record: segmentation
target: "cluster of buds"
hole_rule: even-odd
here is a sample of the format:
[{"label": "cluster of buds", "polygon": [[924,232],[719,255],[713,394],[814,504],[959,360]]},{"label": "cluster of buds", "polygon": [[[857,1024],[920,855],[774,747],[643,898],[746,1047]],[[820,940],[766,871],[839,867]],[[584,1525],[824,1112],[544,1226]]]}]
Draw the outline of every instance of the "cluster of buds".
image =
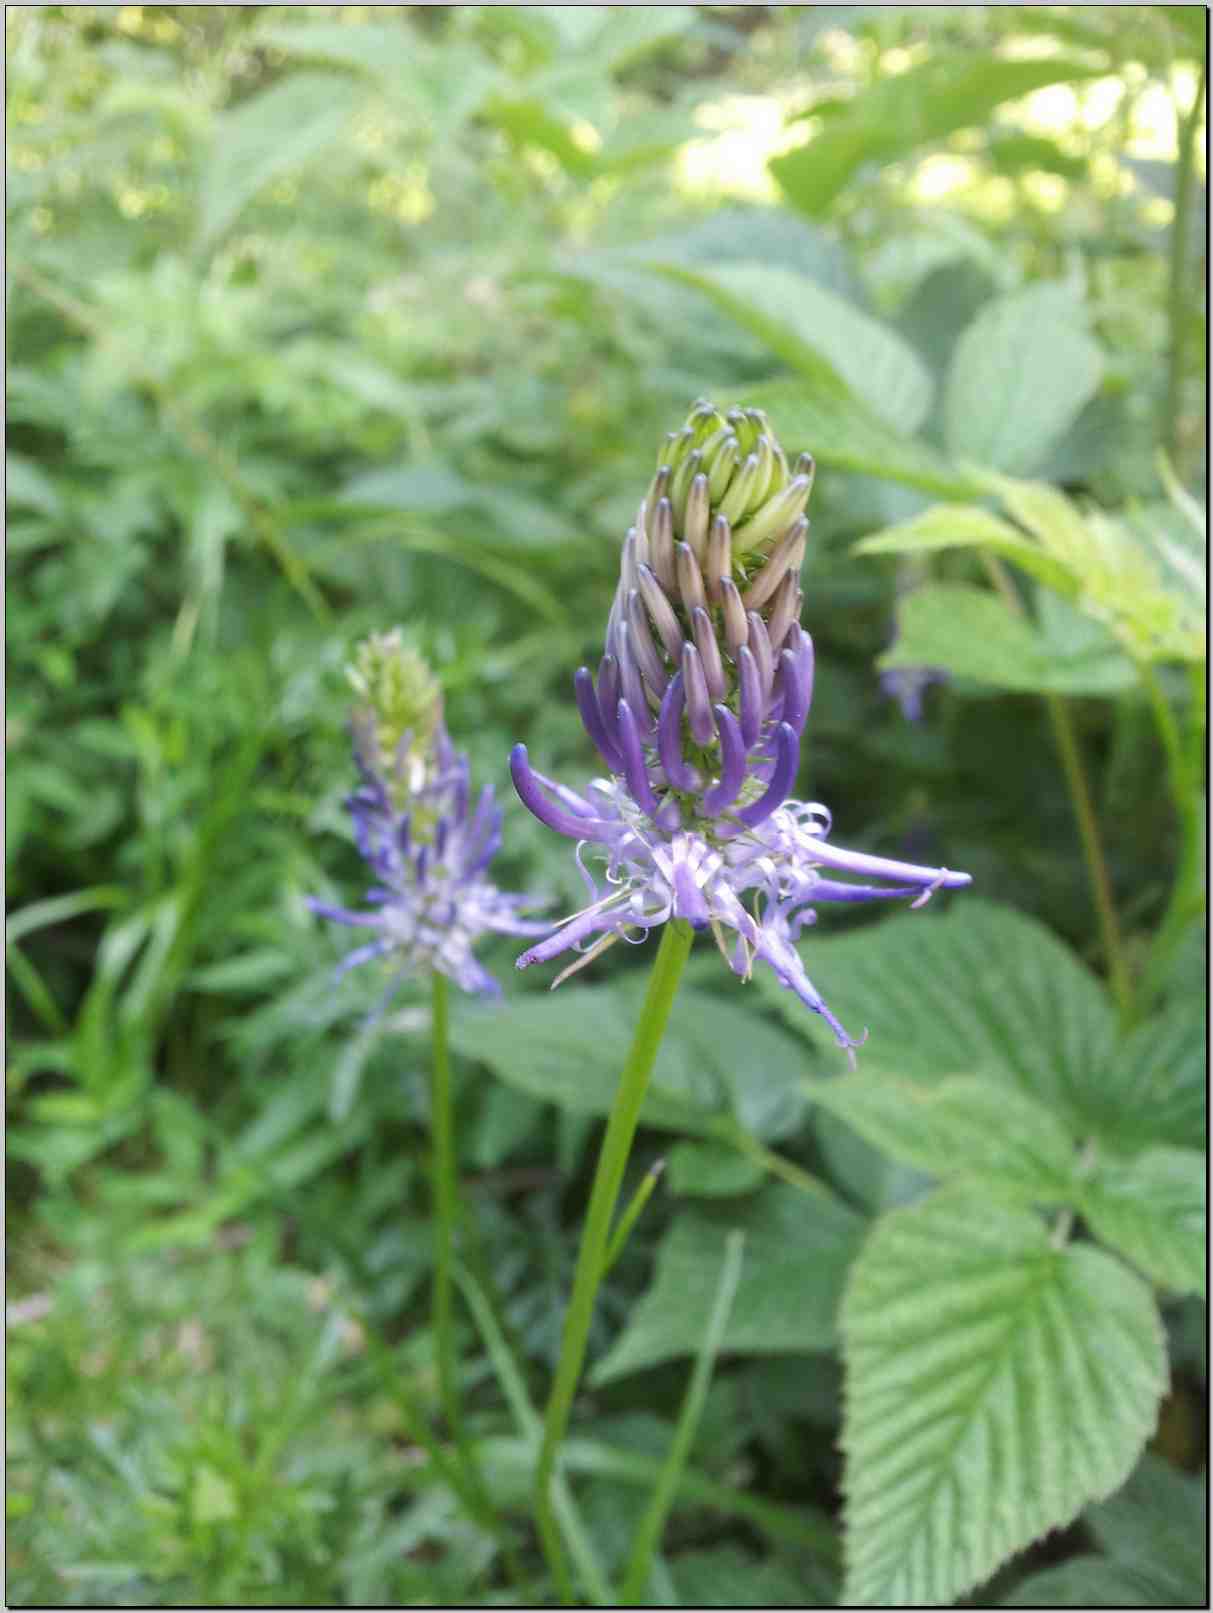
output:
[{"label": "cluster of buds", "polygon": [[491,785],[485,785],[473,806],[467,757],[454,749],[443,723],[440,688],[425,662],[405,645],[399,629],[364,641],[346,675],[359,700],[350,716],[354,753],[361,784],[346,800],[359,850],[377,882],[365,893],[369,908],[358,911],[310,898],[311,910],[340,924],[375,932],[373,938],[347,955],[340,972],[377,958],[389,963],[388,995],[406,974],[436,969],[470,992],[497,996],[500,987],[473,955],[474,944],[486,931],[533,937],[549,927],[520,918],[528,899],[501,891],[488,877],[487,869],[501,842],[501,814]]},{"label": "cluster of buds", "polygon": [[[518,960],[523,967],[577,947],[584,963],[618,938],[638,936],[674,917],[712,930],[728,963],[746,978],[756,957],[829,1024],[844,1048],[856,1046],[809,982],[793,942],[819,903],[913,897],[917,906],[939,887],[968,885],[970,876],[842,850],[828,843],[831,818],[826,807],[789,800],[813,693],[814,651],[801,622],[800,568],[806,551],[813,461],[804,454],[791,466],[761,410],[720,410],[700,401],[681,430],[665,438],[655,476],[623,543],[620,573],[596,680],[586,666],[575,674],[575,693],[583,725],[611,774],[580,794],[535,772],[522,745],[511,754],[511,772],[520,798],[543,823],[581,844],[598,848],[606,863],[606,892],[588,875],[593,901]],[[834,871],[886,881],[878,886],[834,879]]]}]

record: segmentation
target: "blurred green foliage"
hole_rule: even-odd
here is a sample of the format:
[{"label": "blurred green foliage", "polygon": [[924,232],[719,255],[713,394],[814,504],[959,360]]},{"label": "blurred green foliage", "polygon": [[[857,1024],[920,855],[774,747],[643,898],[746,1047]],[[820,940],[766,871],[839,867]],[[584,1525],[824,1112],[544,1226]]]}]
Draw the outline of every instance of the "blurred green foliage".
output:
[{"label": "blurred green foliage", "polygon": [[[829,802],[846,843],[969,869],[994,916],[897,919],[808,943],[810,973],[852,1005],[882,1079],[981,1074],[1114,1155],[1105,1172],[1056,1196],[1154,1284],[1170,1330],[1171,1384],[1155,1445],[1182,1468],[1203,1462],[1188,1157],[1201,1139],[1203,959],[1204,9],[1200,7],[15,7],[7,7],[9,328],[7,802],[11,1259],[9,1601],[62,1604],[525,1601],[548,1594],[524,1523],[529,1457],[483,1336],[461,1324],[470,1418],[530,1577],[511,1589],[497,1538],[462,1513],[415,1438],[413,1400],[432,1410],[423,994],[405,995],[380,1031],[360,1030],[379,985],[331,978],[338,945],[303,908],[306,893],[350,893],[360,876],[340,804],[350,782],[342,670],[356,637],[397,625],[442,674],[449,730],[500,790],[513,740],[570,777],[592,765],[571,699],[571,671],[599,647],[622,534],[651,472],[651,448],[702,391],[767,407],[785,443],[820,460],[804,592],[821,670],[799,793]],[[844,1335],[880,1285],[887,1212],[948,1172],[846,1104],[814,1105],[803,1077],[835,1073],[836,1058],[774,995],[724,979],[705,953],[662,1059],[635,1173],[671,1148],[672,1166],[603,1292],[592,1403],[567,1458],[600,1553],[614,1573],[663,1453],[696,1337],[685,1293],[714,1282],[726,1225],[751,1229],[739,1300],[650,1590],[663,1603],[832,1601],[838,1594],[838,1296],[873,1216]],[[595,1118],[606,1109],[641,962],[615,957],[553,1000],[494,944],[508,1027],[467,1007],[456,1020],[461,1165],[474,1210],[465,1252],[537,1401],[556,1352]],[[1091,969],[1107,965],[1042,695],[1063,696],[1089,775],[1140,1026],[1126,1036]],[[992,1596],[1082,1602],[1127,1549],[1098,1507],[987,1588]],[[581,890],[571,859],[509,798],[501,880],[570,903]],[[953,674],[909,723],[876,669],[932,664]],[[1147,1601],[1193,1594],[1198,1567],[1141,1550],[1132,1566]],[[827,1184],[823,1203],[771,1178],[771,1147]],[[963,997],[983,980],[969,1026],[940,1031],[939,978]],[[987,1573],[943,1563],[918,1593],[949,1601]],[[1137,1158],[1176,1216],[1158,1226],[1138,1216]],[[1117,1503],[1131,1524],[1153,1498],[1138,1478]],[[1039,992],[1039,1013],[1004,1021],[995,1005]],[[1012,567],[1011,598],[991,587],[984,554]]]}]

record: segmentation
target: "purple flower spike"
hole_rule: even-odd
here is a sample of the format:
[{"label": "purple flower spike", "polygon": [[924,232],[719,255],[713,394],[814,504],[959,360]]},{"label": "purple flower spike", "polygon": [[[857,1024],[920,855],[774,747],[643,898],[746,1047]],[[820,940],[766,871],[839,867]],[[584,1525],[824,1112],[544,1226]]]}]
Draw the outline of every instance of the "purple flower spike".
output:
[{"label": "purple flower spike", "polygon": [[648,776],[639,733],[628,700],[620,700],[617,714],[625,776],[631,796],[648,815],[655,815],[659,805]]},{"label": "purple flower spike", "polygon": [[683,687],[691,733],[696,743],[702,746],[708,745],[716,734],[708,689],[698,652],[693,644],[686,644],[683,649],[682,662]]},{"label": "purple flower spike", "polygon": [[[745,979],[759,961],[812,1012],[821,1016],[849,1057],[858,1045],[813,987],[796,946],[802,931],[815,922],[817,905],[908,899],[918,907],[938,889],[967,886],[970,876],[840,849],[830,844],[831,818],[826,807],[790,799],[812,700],[815,672],[813,642],[797,621],[802,602],[799,574],[809,530],[804,511],[812,481],[812,460],[802,454],[792,470],[760,411],[732,409],[727,416],[703,402],[661,448],[657,472],[625,546],[596,694],[583,668],[575,685],[584,723],[615,777],[596,779],[586,799],[533,772],[520,746],[510,761],[519,795],[541,821],[578,842],[578,864],[592,886],[590,904],[519,958],[520,968],[575,949],[592,957],[618,937],[636,939],[674,918],[711,930],[727,964]],[[601,863],[601,884],[589,868]]]},{"label": "purple flower spike", "polygon": [[721,745],[722,765],[719,781],[704,793],[701,804],[704,814],[709,817],[717,817],[735,800],[744,782],[746,765],[746,749],[737,720],[725,705],[716,705],[715,712]]},{"label": "purple flower spike", "polygon": [[527,747],[519,742],[514,746],[510,756],[510,772],[517,794],[528,810],[549,828],[567,837],[579,840],[585,838],[592,825],[587,819],[557,806],[546,797],[537,776],[529,763]]},{"label": "purple flower spike", "polygon": [[805,686],[797,659],[789,650],[783,650],[779,657],[780,681],[783,695],[782,720],[791,727],[798,736],[802,733],[808,715],[812,684]]},{"label": "purple flower spike", "polygon": [[682,753],[681,724],[684,705],[683,679],[680,671],[672,678],[662,702],[658,727],[658,750],[660,761],[670,785],[675,789],[686,792],[697,791],[701,782],[699,773],[686,763]]},{"label": "purple flower spike", "polygon": [[574,677],[575,696],[583,726],[612,773],[620,773],[624,770],[620,751],[608,735],[591,675],[587,667],[581,667]]},{"label": "purple flower spike", "polygon": [[[500,843],[501,814],[487,785],[471,813],[467,757],[455,750],[442,723],[440,690],[419,658],[406,649],[399,631],[373,637],[360,647],[349,677],[361,700],[351,719],[360,784],[347,801],[358,849],[375,877],[367,912],[310,899],[307,905],[319,916],[346,926],[378,932],[376,939],[349,952],[341,966],[341,974],[380,957],[390,961],[390,992],[406,974],[439,971],[467,991],[496,996],[500,988],[474,956],[473,946],[485,932],[542,935],[550,926],[520,917],[529,900],[500,890],[484,872]],[[578,834],[593,820],[582,816]]]},{"label": "purple flower spike", "polygon": [[787,722],[781,722],[776,729],[776,761],[769,784],[761,797],[735,815],[747,828],[754,828],[766,820],[784,802],[794,782],[799,759],[799,738]]},{"label": "purple flower spike", "polygon": [[737,666],[740,692],[740,720],[742,737],[748,751],[757,743],[763,714],[763,700],[760,676],[754,656],[747,645],[743,645],[738,652]]}]

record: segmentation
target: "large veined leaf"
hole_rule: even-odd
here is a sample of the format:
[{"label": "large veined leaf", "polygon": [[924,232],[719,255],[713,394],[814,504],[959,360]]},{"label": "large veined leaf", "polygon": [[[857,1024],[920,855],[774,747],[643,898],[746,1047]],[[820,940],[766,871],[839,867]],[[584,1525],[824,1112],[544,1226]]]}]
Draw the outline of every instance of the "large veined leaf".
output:
[{"label": "large veined leaf", "polygon": [[1182,1473],[1157,1456],[1147,1453],[1124,1487],[1116,1495],[1089,1508],[1084,1519],[1105,1551],[1122,1565],[1133,1562],[1172,1582],[1173,1605],[1201,1605],[1207,1598],[1207,1474]]},{"label": "large veined leaf", "polygon": [[952,455],[998,470],[1021,475],[1034,471],[1098,389],[1102,371],[1101,351],[1085,330],[1083,305],[1068,287],[1044,283],[1030,286],[989,302],[960,337],[951,360],[944,393],[945,440]]},{"label": "large veined leaf", "polygon": [[765,409],[784,444],[810,451],[821,465],[901,483],[937,495],[965,497],[976,491],[973,481],[927,445],[897,433],[839,381],[780,380],[751,386],[727,400]]},{"label": "large veined leaf", "polygon": [[[726,1001],[689,987],[680,994],[653,1073],[642,1119],[651,1125],[711,1134],[722,1117],[731,1115],[748,1132],[767,1139],[785,1135],[798,1124],[804,1106],[798,1088],[805,1064],[804,1046],[747,1009],[737,995]],[[610,1109],[640,1006],[639,991],[628,986],[591,988],[515,998],[486,1010],[478,1007],[456,1014],[451,1035],[458,1050],[487,1064],[501,1079],[536,1097],[576,1111],[603,1114]]]},{"label": "large veined leaf", "polygon": [[770,169],[793,204],[812,214],[822,212],[864,164],[901,158],[957,130],[986,123],[996,107],[1051,83],[1089,78],[1099,71],[1084,63],[1057,57],[1011,60],[974,52],[936,55],[902,73],[866,86],[845,111],[831,119],[809,143],[771,161]]},{"label": "large veined leaf", "polygon": [[593,1374],[593,1382],[602,1383],[677,1356],[694,1354],[699,1347],[715,1293],[726,1235],[733,1226],[745,1231],[746,1262],[722,1346],[725,1351],[762,1355],[822,1351],[835,1341],[836,1311],[846,1271],[858,1247],[865,1223],[851,1210],[827,1194],[811,1196],[780,1183],[759,1192],[743,1209],[732,1203],[721,1211],[696,1207],[680,1214],[659,1247],[652,1285],[632,1311],[627,1327]]},{"label": "large veined leaf", "polygon": [[914,517],[866,537],[853,547],[856,554],[927,554],[959,547],[975,547],[999,555],[1063,594],[1073,596],[1077,591],[1076,581],[1070,568],[1019,532],[1014,526],[987,510],[973,505],[937,505]]},{"label": "large veined leaf", "polygon": [[1126,1479],[1153,1428],[1167,1376],[1162,1326],[1147,1287],[1120,1262],[1089,1246],[1055,1247],[1046,1224],[1031,1210],[1010,1208],[972,1190],[944,1189],[917,1206],[892,1212],[878,1222],[853,1269],[840,1315],[845,1369],[846,1604],[865,1606],[944,1605],[986,1580],[1000,1564],[1045,1532],[1069,1523],[1087,1503],[1110,1495]]},{"label": "large veined leaf", "polygon": [[1100,1134],[1113,1148],[1129,1154],[1155,1142],[1184,1148],[1205,1137],[1207,1053],[1204,1013],[1206,976],[1202,973],[1192,996],[1140,1026],[1118,1046],[1100,1087]]},{"label": "large veined leaf", "polygon": [[205,247],[215,244],[247,204],[267,183],[299,168],[339,140],[365,92],[358,82],[346,74],[297,73],[216,118],[211,154],[201,176],[199,237]]},{"label": "large veined leaf", "polygon": [[898,335],[832,291],[791,270],[754,263],[732,263],[709,269],[689,269],[680,263],[654,264],[654,268],[703,292],[730,317],[749,330],[813,383],[840,380],[892,429],[909,434],[921,424],[930,406],[934,386],[926,366]]},{"label": "large veined leaf", "polygon": [[1084,1217],[1093,1234],[1119,1251],[1161,1287],[1176,1293],[1205,1293],[1207,1163],[1201,1153],[1193,1148],[1154,1148],[1128,1160],[1101,1162],[1083,1189],[1081,1203]]},{"label": "large veined leaf", "polygon": [[999,689],[1028,693],[1046,692],[1076,695],[1112,695],[1134,686],[1138,677],[1130,660],[1105,630],[1096,629],[1071,647],[1050,644],[1031,620],[1017,614],[992,591],[962,584],[934,583],[912,591],[901,603],[897,644],[877,660],[882,669],[928,665],[945,670],[954,676]]},{"label": "large veined leaf", "polygon": [[[861,932],[829,939],[811,936],[800,948],[809,977],[853,1035],[868,1027],[871,1035],[858,1056],[860,1074],[879,1069],[929,1083],[956,1074],[989,1074],[1042,1101],[1082,1135],[1101,1132],[1107,1120],[1101,1089],[1116,1046],[1116,1021],[1108,996],[1093,974],[1039,921],[965,893],[945,912],[901,913]],[[816,1039],[818,1022],[757,970],[754,981],[793,1030]]]},{"label": "large veined leaf", "polygon": [[862,1071],[838,1079],[812,1082],[810,1089],[815,1101],[846,1121],[865,1138],[893,1156],[939,1177],[971,1177],[1033,1203],[1065,1202],[1071,1197],[1075,1143],[1067,1129],[1039,1102],[998,1083],[976,1077],[953,1077],[929,1087],[883,1073]]}]

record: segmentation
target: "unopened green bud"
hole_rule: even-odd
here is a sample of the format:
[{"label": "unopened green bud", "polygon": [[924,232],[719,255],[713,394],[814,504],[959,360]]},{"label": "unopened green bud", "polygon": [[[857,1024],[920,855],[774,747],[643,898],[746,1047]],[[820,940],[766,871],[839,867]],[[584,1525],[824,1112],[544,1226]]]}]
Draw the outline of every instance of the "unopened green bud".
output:
[{"label": "unopened green bud", "polygon": [[355,713],[356,725],[371,745],[373,762],[395,793],[409,794],[416,787],[442,713],[441,689],[424,659],[405,645],[400,628],[370,636],[358,646],[352,664],[346,668],[347,680],[361,702]]}]

